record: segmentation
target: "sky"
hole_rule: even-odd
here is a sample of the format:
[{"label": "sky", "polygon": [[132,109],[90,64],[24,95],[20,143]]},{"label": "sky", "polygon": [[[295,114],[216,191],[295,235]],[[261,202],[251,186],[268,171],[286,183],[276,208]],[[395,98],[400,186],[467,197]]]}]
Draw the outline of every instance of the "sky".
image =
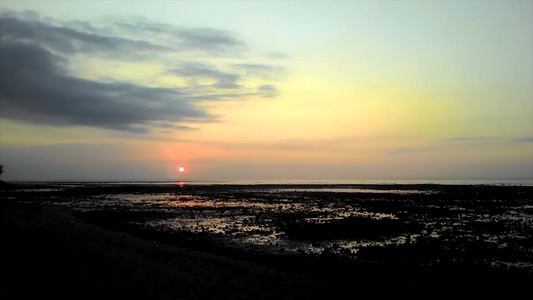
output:
[{"label": "sky", "polygon": [[[332,180],[533,178],[533,1],[158,1],[0,1],[0,164],[4,166],[3,180]],[[187,169],[184,173],[177,172],[180,165]]]}]

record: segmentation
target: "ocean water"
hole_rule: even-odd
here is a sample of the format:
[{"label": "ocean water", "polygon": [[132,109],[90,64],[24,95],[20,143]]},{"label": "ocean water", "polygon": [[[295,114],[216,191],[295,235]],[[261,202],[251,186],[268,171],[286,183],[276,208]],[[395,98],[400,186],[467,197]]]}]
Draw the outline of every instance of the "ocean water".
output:
[{"label": "ocean water", "polygon": [[189,179],[184,179],[180,180],[179,179],[157,180],[118,180],[96,181],[77,181],[73,180],[57,181],[13,181],[13,183],[22,184],[43,184],[66,185],[70,186],[74,185],[101,184],[121,185],[136,184],[153,184],[192,185],[426,185],[430,184],[445,185],[480,185],[513,186],[533,186],[533,178],[503,179],[372,179],[364,180],[360,179],[352,180],[342,179],[344,180],[290,180],[284,179],[276,180],[272,179],[260,180],[245,179],[247,180],[221,180]]}]

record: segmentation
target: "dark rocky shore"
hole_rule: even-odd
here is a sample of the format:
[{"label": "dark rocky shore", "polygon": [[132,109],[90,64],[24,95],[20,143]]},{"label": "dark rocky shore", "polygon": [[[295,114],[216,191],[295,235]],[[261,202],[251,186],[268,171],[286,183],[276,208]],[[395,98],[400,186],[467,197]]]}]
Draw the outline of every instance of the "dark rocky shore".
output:
[{"label": "dark rocky shore", "polygon": [[[60,190],[55,186],[25,186],[3,192],[1,201],[2,259],[1,299],[27,299],[50,296],[56,299],[110,299],[114,298],[129,299],[324,299],[392,296],[396,297],[477,296],[513,296],[529,289],[533,280],[533,271],[530,267],[516,268],[488,266],[476,262],[476,255],[487,261],[495,250],[476,243],[478,250],[473,250],[471,242],[461,244],[465,253],[435,251],[436,246],[449,245],[441,242],[422,244],[423,236],[414,243],[395,248],[377,247],[359,251],[357,259],[350,255],[330,255],[327,248],[318,256],[300,252],[295,255],[274,255],[268,252],[253,252],[212,242],[209,234],[200,239],[188,232],[173,232],[153,230],[142,226],[131,226],[132,218],[153,216],[155,210],[146,210],[130,215],[106,209],[82,211],[71,207],[67,204],[83,197],[126,194],[153,195],[176,192],[177,187],[168,185],[102,186],[82,186]],[[444,219],[451,218],[449,208],[435,213],[436,203],[453,204],[462,208],[472,205],[472,210],[495,216],[505,207],[529,207],[533,204],[531,187],[457,186],[357,186],[362,189],[424,190],[432,192],[406,195],[379,194],[380,201],[372,201],[372,209],[385,213],[393,211],[399,215],[412,205],[412,199],[427,201],[427,205],[409,209],[410,214],[447,214]],[[408,222],[385,220],[381,223],[352,217],[327,223],[286,222],[287,217],[296,218],[295,213],[268,215],[283,224],[283,229],[290,238],[316,244],[332,235],[357,237],[344,228],[365,227],[367,235],[397,234],[404,230],[419,230],[411,227],[403,228]],[[280,186],[255,186],[253,191],[243,186],[191,186],[178,189],[180,194],[200,195],[205,199],[212,197],[253,199],[258,189],[271,190]],[[340,194],[325,190],[315,196],[342,205],[356,199],[375,199],[375,194]],[[516,260],[531,263],[531,240],[527,239],[515,247],[521,251],[503,255],[523,255]],[[489,232],[503,223],[483,224],[474,221],[475,226],[486,226],[470,232]],[[521,236],[531,237],[533,227],[520,227]],[[438,264],[426,264],[422,257],[435,261],[435,257],[440,259]],[[310,197],[304,192],[290,192],[295,197]],[[183,216],[184,210],[172,211],[173,216]],[[501,227],[496,232],[507,233],[509,229]],[[452,258],[449,262],[441,262],[447,255]]]}]

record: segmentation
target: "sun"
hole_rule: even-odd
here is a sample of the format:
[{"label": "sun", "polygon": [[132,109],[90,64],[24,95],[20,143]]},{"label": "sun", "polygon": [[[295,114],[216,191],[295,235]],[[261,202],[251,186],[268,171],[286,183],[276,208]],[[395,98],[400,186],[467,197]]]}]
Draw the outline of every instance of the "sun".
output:
[{"label": "sun", "polygon": [[185,168],[182,166],[181,165],[178,169],[179,173],[184,173],[185,172]]}]

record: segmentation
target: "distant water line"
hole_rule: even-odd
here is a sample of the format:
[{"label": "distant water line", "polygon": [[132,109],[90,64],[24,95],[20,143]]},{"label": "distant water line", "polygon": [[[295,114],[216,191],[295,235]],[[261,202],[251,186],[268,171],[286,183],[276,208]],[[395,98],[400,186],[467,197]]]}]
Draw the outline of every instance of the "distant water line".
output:
[{"label": "distant water line", "polygon": [[276,180],[271,179],[263,180],[215,180],[193,179],[182,179],[154,180],[106,180],[102,181],[92,180],[83,181],[69,180],[61,181],[57,180],[51,181],[25,181],[19,180],[10,182],[16,184],[46,184],[74,186],[79,185],[116,185],[155,184],[159,185],[164,184],[178,185],[182,186],[187,185],[429,185],[433,184],[438,185],[485,185],[508,186],[533,186],[533,178],[527,179],[431,179],[398,179],[384,180],[380,179],[366,180],[288,180],[290,179]]}]

